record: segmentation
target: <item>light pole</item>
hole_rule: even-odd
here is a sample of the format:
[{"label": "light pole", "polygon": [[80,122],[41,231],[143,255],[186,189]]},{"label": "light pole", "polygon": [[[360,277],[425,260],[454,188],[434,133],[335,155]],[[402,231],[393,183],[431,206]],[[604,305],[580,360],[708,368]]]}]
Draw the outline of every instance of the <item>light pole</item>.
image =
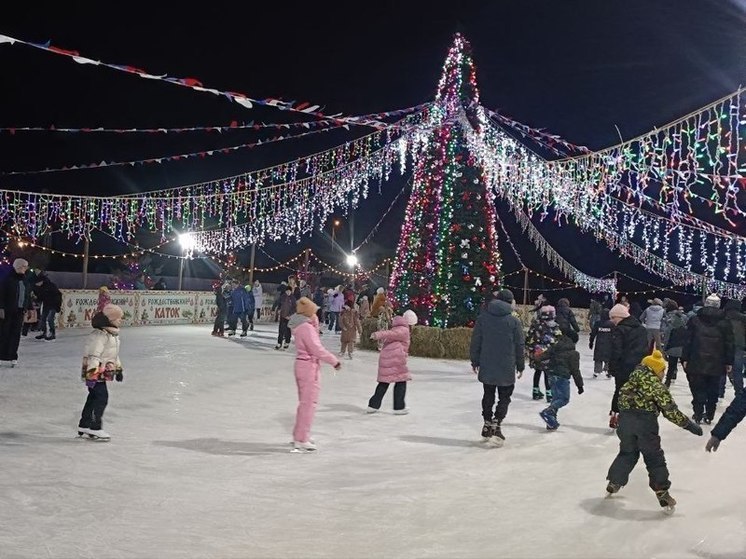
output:
[{"label": "light pole", "polygon": [[181,291],[182,289],[183,278],[184,262],[187,253],[189,253],[195,248],[195,238],[189,233],[179,234],[178,239],[179,243],[182,249],[182,254],[180,261],[178,283],[178,290]]},{"label": "light pole", "polygon": [[336,229],[340,224],[340,220],[338,219],[334,219],[332,225],[332,234],[331,238],[332,250],[332,254],[334,254],[336,249],[335,244],[335,235]]},{"label": "light pole", "polygon": [[359,261],[355,254],[348,254],[346,257],[346,262],[348,266],[352,268],[352,290],[355,291],[356,285],[356,269]]}]

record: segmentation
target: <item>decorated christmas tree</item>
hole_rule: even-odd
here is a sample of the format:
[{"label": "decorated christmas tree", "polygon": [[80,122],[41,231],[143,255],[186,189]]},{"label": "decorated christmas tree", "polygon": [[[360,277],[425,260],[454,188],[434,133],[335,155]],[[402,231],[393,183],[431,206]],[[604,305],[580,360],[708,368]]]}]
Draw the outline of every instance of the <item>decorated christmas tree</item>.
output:
[{"label": "decorated christmas tree", "polygon": [[476,75],[469,43],[457,33],[445,63],[432,113],[433,127],[424,139],[415,164],[412,189],[398,246],[396,262],[390,284],[392,294],[401,307],[414,309],[423,324],[441,327],[469,326],[473,324],[484,298],[499,285],[500,258],[497,243],[494,197],[485,187],[481,169],[467,148],[465,134],[470,126],[478,130],[480,119],[477,113],[479,98],[476,83]]}]

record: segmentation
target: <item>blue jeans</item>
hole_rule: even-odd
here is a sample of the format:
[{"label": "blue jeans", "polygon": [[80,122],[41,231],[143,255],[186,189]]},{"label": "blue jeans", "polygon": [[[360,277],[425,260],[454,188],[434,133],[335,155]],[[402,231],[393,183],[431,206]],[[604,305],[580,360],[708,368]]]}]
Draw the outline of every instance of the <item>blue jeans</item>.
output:
[{"label": "blue jeans", "polygon": [[48,334],[50,336],[56,336],[55,319],[57,311],[53,309],[44,309],[41,328],[42,328],[42,333]]},{"label": "blue jeans", "polygon": [[341,326],[339,323],[339,312],[329,311],[328,316],[329,314],[329,321],[328,330],[330,331],[334,330],[335,331],[341,331]]},{"label": "blue jeans", "polygon": [[570,379],[550,374],[549,379],[552,392],[552,400],[550,406],[556,413],[559,409],[567,405],[570,399]]}]

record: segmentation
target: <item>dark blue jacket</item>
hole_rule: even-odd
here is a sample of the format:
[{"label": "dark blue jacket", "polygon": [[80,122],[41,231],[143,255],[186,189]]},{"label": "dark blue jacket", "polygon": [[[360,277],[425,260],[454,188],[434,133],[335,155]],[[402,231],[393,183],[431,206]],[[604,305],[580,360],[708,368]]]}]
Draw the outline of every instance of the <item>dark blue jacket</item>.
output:
[{"label": "dark blue jacket", "polygon": [[727,437],[730,433],[746,416],[746,398],[743,393],[737,395],[725,411],[715,427],[711,432],[711,435],[722,441]]},{"label": "dark blue jacket", "polygon": [[478,380],[484,384],[503,386],[509,386],[515,384],[515,377],[516,371],[523,371],[525,366],[524,355],[524,334],[522,326],[518,318],[512,316],[512,308],[510,304],[500,300],[493,300],[477,319],[472,335],[470,353],[472,366],[479,366]]},{"label": "dark blue jacket", "polygon": [[246,290],[242,285],[234,289],[231,294],[231,297],[233,305],[233,313],[237,315],[245,313],[252,314],[255,309],[255,300],[252,292]]}]

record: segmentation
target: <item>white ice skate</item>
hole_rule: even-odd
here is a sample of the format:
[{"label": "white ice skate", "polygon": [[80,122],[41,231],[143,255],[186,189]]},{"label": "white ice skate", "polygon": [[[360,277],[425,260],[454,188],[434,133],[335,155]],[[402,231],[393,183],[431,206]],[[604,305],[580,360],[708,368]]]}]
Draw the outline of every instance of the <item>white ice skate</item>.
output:
[{"label": "white ice skate", "polygon": [[291,450],[292,453],[307,453],[317,451],[316,447],[311,440],[306,442],[302,442],[294,441],[293,443],[293,447]]},{"label": "white ice skate", "polygon": [[393,414],[396,415],[405,415],[409,414],[409,410],[405,408],[405,409],[398,410],[394,410]]},{"label": "white ice skate", "polygon": [[16,360],[12,360],[10,363],[10,367],[14,369],[18,362],[17,360]]},{"label": "white ice skate", "polygon": [[91,429],[87,429],[86,432],[87,435],[90,440],[103,441],[109,441],[111,437],[107,432],[102,429],[95,430]]},{"label": "white ice skate", "polygon": [[368,408],[367,406],[366,413],[369,414],[374,414],[380,411],[380,410],[369,406]]}]

